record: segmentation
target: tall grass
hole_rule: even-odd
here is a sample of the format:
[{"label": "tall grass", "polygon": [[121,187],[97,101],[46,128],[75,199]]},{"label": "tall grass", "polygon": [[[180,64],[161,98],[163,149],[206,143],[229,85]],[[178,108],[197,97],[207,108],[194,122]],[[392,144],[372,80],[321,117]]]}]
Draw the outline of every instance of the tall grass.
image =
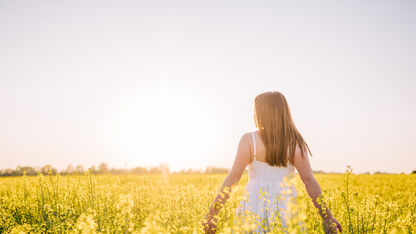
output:
[{"label": "tall grass", "polygon": [[[31,177],[0,178],[0,233],[24,233],[28,232],[43,233],[115,233],[203,233],[201,222],[226,175],[171,175],[167,176],[155,175],[104,175],[96,176],[88,173],[87,175],[69,176],[52,175]],[[348,172],[344,175],[315,175],[322,187],[325,199],[333,214],[342,224],[346,233],[416,233],[416,175],[356,175]],[[218,216],[218,233],[242,232],[252,230],[255,226],[237,222],[234,215],[238,204],[242,199],[243,191],[248,175],[244,175],[238,185],[234,187],[230,198]],[[299,178],[295,178],[298,192],[296,221],[290,230],[294,233],[300,232],[300,228],[295,225],[301,220],[308,233],[323,233],[321,219],[303,187]],[[282,232],[278,229],[270,229],[277,233]]]}]

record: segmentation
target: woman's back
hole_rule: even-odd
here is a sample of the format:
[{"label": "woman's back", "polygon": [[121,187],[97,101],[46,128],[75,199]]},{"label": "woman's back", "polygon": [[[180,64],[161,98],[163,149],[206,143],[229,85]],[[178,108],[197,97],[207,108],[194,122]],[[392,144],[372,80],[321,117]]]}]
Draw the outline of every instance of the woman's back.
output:
[{"label": "woman's back", "polygon": [[255,232],[266,231],[269,227],[268,223],[275,222],[278,218],[284,228],[286,221],[290,216],[287,210],[288,201],[297,194],[295,188],[289,183],[289,179],[294,175],[294,166],[290,164],[286,167],[271,166],[265,162],[266,155],[266,151],[258,132],[252,132],[251,135],[252,141],[250,147],[250,152],[252,160],[248,166],[249,180],[245,188],[246,197],[240,204],[236,212],[237,215],[253,215],[256,220],[255,223],[264,223],[264,228],[259,225]]},{"label": "woman's back", "polygon": [[283,182],[284,178],[293,175],[295,169],[294,166],[289,163],[288,167],[281,167],[271,166],[265,161],[266,156],[266,152],[264,144],[263,144],[259,135],[257,131],[255,132],[251,132],[252,140],[250,148],[250,153],[252,156],[252,160],[248,167],[249,175],[249,183],[254,184],[252,183],[273,184],[278,184]]}]

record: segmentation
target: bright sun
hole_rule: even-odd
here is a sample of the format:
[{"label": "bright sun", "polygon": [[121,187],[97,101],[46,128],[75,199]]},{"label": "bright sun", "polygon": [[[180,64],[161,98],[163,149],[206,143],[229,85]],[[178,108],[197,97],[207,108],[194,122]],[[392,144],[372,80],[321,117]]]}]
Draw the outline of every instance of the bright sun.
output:
[{"label": "bright sun", "polygon": [[204,104],[194,96],[176,92],[159,92],[152,91],[130,100],[122,109],[116,130],[116,136],[118,144],[124,154],[123,157],[129,166],[143,166],[156,165],[162,162],[168,163],[171,169],[177,169],[185,167],[191,167],[185,162],[191,157],[195,157],[214,135],[212,126],[216,126],[213,116]]}]

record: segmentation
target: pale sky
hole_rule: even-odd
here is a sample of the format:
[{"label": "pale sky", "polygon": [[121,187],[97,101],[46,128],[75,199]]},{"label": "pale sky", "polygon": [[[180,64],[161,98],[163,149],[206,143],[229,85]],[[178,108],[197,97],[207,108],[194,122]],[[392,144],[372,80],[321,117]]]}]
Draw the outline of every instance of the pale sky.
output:
[{"label": "pale sky", "polygon": [[380,171],[408,173],[416,168],[416,18],[416,3],[412,1],[350,1],[168,1],[88,1],[32,1],[0,0],[0,169],[14,168],[18,165],[42,166],[49,163],[61,170],[68,164],[90,166],[105,162],[114,167],[152,166],[166,161],[173,172],[185,168],[201,169],[209,165],[230,168],[234,160],[238,142],[243,133],[255,130],[253,119],[254,97],[262,92],[276,90],[282,92],[287,98],[296,125],[312,150],[311,164],[314,170],[343,172],[348,164],[357,172],[371,172]]}]

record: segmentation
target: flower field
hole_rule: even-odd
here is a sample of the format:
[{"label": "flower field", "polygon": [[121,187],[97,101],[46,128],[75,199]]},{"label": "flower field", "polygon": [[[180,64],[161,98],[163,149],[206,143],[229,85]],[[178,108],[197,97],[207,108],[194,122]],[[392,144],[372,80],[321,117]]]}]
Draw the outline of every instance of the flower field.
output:
[{"label": "flower field", "polygon": [[[0,233],[69,233],[203,233],[202,220],[227,174],[211,175],[194,174],[190,175],[181,174],[161,175],[87,175],[77,176],[57,176],[16,177],[0,178]],[[342,225],[345,233],[416,233],[416,175],[356,175],[347,173],[345,174],[321,174],[315,175],[322,188],[325,200],[334,215]],[[302,223],[302,228],[309,233],[323,233],[321,218],[307,195],[299,178],[295,178],[298,195],[297,203],[293,207],[296,216],[294,221],[289,223],[285,230],[291,233],[299,233],[301,229],[298,224]],[[230,198],[219,214],[217,226],[218,233],[244,233],[253,229],[253,225],[246,221],[235,218],[235,211],[243,196],[243,190],[248,178],[245,173],[237,186],[233,187]],[[280,233],[282,229],[276,228],[270,233]]]}]

